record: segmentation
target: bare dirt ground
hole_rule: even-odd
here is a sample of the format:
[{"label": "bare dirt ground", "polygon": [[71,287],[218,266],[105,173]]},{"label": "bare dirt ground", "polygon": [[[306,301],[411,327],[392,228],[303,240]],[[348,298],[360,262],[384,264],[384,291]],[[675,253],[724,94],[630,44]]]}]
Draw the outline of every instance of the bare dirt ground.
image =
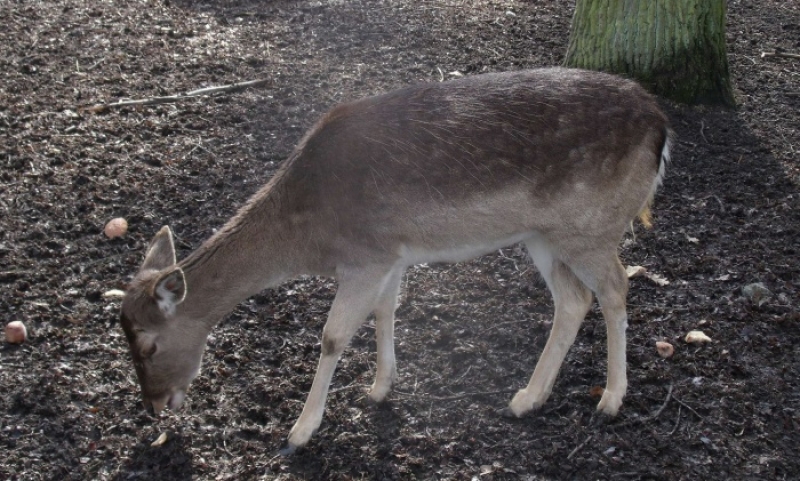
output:
[{"label": "bare dirt ground", "polygon": [[[454,266],[420,266],[408,272],[398,313],[397,348],[401,379],[386,406],[370,406],[363,395],[375,366],[374,328],[365,325],[340,363],[322,429],[307,447],[288,459],[275,456],[300,410],[316,365],[321,329],[336,286],[324,279],[305,278],[265,292],[241,305],[212,333],[202,371],[181,412],[150,417],[143,411],[124,336],[115,321],[119,301],[102,297],[108,289],[123,288],[140,263],[147,243],[162,224],[173,226],[182,256],[198,245],[268,179],[312,122],[335,103],[411,84],[480,73],[560,64],[565,51],[573,2],[492,0],[195,1],[191,0],[0,1],[0,210],[0,316],[27,323],[31,340],[21,345],[0,344],[0,479],[422,479],[541,480],[564,479],[733,480],[797,479],[800,474],[800,315],[800,200],[797,150],[800,145],[800,71],[797,59],[761,56],[761,51],[800,51],[800,4],[778,0],[729,0],[728,48],[739,107],[735,111],[665,105],[678,136],[668,177],[655,202],[655,228],[629,237],[620,250],[625,263],[644,266],[670,283],[663,286],[643,276],[630,281],[629,392],[620,415],[612,421],[598,419],[590,390],[605,379],[605,328],[596,308],[585,322],[543,411],[511,421],[495,413],[526,383],[547,336],[552,303],[520,246]],[[95,112],[85,108],[98,103],[179,93],[202,87],[267,78],[267,87],[173,104]],[[101,232],[106,220],[127,217],[131,229],[123,239],[107,240]],[[700,328],[714,340],[696,347],[682,342],[687,331]],[[655,341],[673,342],[677,353],[666,361],[655,354]],[[760,281],[771,292],[760,299],[745,296],[742,288]],[[162,432],[168,435],[163,446],[150,446]]]}]

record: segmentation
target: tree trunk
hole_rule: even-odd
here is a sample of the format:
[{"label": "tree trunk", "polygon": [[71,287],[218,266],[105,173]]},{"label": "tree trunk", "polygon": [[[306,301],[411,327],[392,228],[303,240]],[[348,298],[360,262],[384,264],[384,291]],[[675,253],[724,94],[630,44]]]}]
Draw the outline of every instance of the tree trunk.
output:
[{"label": "tree trunk", "polygon": [[636,79],[654,93],[684,103],[695,103],[734,105],[729,76],[725,36],[726,0],[577,0],[565,65],[622,74]]}]

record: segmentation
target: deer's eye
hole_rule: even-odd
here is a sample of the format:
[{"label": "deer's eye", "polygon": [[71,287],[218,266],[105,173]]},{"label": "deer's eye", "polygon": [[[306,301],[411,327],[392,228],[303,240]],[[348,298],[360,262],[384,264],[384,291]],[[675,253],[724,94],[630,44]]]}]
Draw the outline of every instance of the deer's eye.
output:
[{"label": "deer's eye", "polygon": [[137,343],[139,356],[143,359],[148,359],[156,353],[157,349],[157,344],[155,341],[155,336],[147,333],[141,329],[137,329]]},{"label": "deer's eye", "polygon": [[140,348],[140,354],[142,358],[147,359],[151,357],[156,353],[157,349],[157,345],[154,341],[148,345],[145,345]]}]

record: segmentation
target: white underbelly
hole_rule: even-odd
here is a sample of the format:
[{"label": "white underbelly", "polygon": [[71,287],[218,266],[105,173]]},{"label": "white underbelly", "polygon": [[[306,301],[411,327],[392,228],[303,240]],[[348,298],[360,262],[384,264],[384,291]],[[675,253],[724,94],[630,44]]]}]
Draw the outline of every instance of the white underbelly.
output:
[{"label": "white underbelly", "polygon": [[426,263],[452,263],[466,261],[495,251],[502,248],[533,238],[538,234],[534,232],[526,232],[495,239],[484,239],[472,242],[468,240],[458,244],[440,248],[426,246],[405,244],[401,245],[398,253],[401,259],[401,263],[408,266]]}]

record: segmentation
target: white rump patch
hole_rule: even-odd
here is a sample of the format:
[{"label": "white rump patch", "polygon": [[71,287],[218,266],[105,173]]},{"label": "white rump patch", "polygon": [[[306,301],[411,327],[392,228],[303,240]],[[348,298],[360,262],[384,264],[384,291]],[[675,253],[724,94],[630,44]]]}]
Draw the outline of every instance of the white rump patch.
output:
[{"label": "white rump patch", "polygon": [[672,141],[672,137],[671,133],[668,133],[663,146],[661,153],[658,172],[656,177],[654,181],[652,192],[655,192],[662,184],[665,173],[666,166],[670,161],[670,152]]}]

